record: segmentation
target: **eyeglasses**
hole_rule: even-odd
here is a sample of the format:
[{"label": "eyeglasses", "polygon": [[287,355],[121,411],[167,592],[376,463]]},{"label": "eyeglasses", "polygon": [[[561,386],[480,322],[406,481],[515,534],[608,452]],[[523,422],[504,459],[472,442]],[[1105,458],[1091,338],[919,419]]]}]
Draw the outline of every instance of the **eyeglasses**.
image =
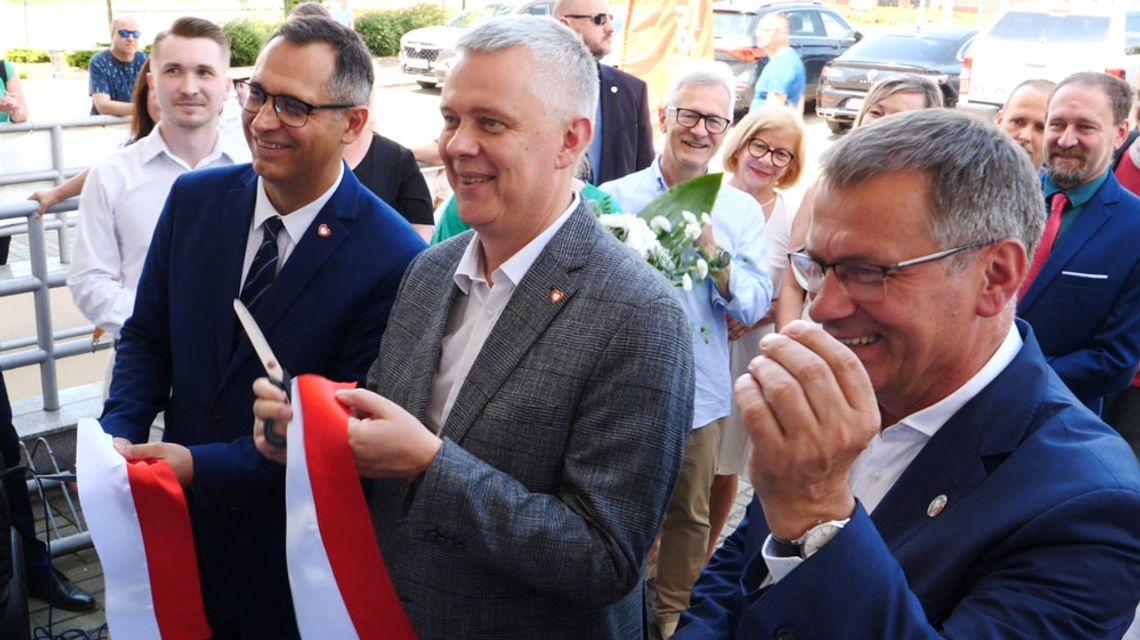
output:
[{"label": "eyeglasses", "polygon": [[785,167],[795,159],[795,155],[791,152],[785,149],[771,147],[761,139],[753,138],[748,141],[748,151],[751,156],[758,160],[763,159],[766,155],[771,154],[771,161],[774,166],[780,168]]},{"label": "eyeglasses", "polygon": [[266,91],[260,86],[247,80],[236,80],[235,84],[241,105],[244,110],[251,113],[259,113],[269,98],[273,98],[273,108],[277,118],[283,125],[295,128],[299,128],[306,125],[312,112],[321,109],[344,109],[353,107],[358,105],[347,103],[321,104],[310,104],[293,97],[273,94]]},{"label": "eyeglasses", "polygon": [[116,32],[122,38],[133,38],[137,40],[141,37],[141,30],[131,30],[121,29]]},{"label": "eyeglasses", "polygon": [[816,295],[822,290],[827,271],[832,270],[850,298],[858,302],[880,302],[885,296],[885,283],[887,276],[903,269],[944,259],[960,252],[992,244],[993,240],[953,248],[889,265],[882,265],[854,262],[825,263],[803,252],[806,247],[802,247],[787,254],[790,266],[798,284],[810,294]]},{"label": "eyeglasses", "polygon": [[593,15],[575,14],[569,14],[562,17],[573,19],[585,19],[589,20],[598,26],[602,26],[614,20],[614,15],[607,13],[598,13]]},{"label": "eyeglasses", "polygon": [[705,127],[709,134],[719,134],[725,132],[731,123],[729,119],[719,116],[703,114],[697,111],[685,108],[673,106],[668,106],[666,111],[674,111],[676,122],[680,125],[690,129],[696,126],[701,120],[705,120]]}]

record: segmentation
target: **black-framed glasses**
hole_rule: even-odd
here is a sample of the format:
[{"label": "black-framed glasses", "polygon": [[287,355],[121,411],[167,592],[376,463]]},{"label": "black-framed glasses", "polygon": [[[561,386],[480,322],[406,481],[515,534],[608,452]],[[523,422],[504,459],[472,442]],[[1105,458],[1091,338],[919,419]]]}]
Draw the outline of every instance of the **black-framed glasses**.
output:
[{"label": "black-framed glasses", "polygon": [[751,156],[759,161],[767,155],[771,154],[771,161],[773,165],[780,168],[785,167],[795,159],[795,155],[792,152],[785,149],[772,147],[762,140],[758,138],[751,138],[748,143],[748,151]]},{"label": "black-framed glasses", "polygon": [[828,269],[833,271],[849,297],[856,302],[880,302],[885,296],[885,283],[887,276],[907,268],[944,259],[960,252],[985,246],[995,241],[987,241],[957,247],[888,265],[883,265],[855,262],[826,263],[804,253],[805,246],[787,254],[790,266],[798,284],[810,294],[815,295],[821,292]]},{"label": "black-framed glasses", "polygon": [[137,40],[141,37],[142,33],[140,30],[131,30],[121,29],[116,32],[122,38],[133,38]]},{"label": "black-framed glasses", "polygon": [[608,22],[612,22],[614,18],[613,14],[607,13],[598,13],[593,15],[577,14],[568,14],[562,17],[573,19],[585,19],[589,20],[594,24],[598,26],[604,26]]},{"label": "black-framed glasses", "polygon": [[703,114],[695,110],[669,105],[666,110],[674,112],[676,121],[680,125],[690,129],[696,126],[701,120],[705,120],[705,127],[709,134],[720,134],[725,132],[731,123],[730,119],[719,116],[707,114]]},{"label": "black-framed glasses", "polygon": [[248,80],[236,80],[234,84],[238,95],[240,104],[245,111],[256,114],[260,112],[269,99],[273,99],[273,108],[277,118],[283,125],[295,128],[303,127],[307,123],[312,112],[321,109],[344,109],[358,106],[350,103],[311,104],[290,96],[273,94],[266,91],[259,85]]}]

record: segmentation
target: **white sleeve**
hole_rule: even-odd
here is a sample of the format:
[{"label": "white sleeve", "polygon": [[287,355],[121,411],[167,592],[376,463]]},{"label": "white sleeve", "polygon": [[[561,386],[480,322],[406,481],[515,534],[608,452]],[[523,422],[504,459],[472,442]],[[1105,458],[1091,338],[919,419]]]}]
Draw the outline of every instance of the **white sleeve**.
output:
[{"label": "white sleeve", "polygon": [[132,313],[134,302],[134,292],[123,285],[122,257],[118,235],[116,230],[114,204],[120,200],[123,188],[122,179],[116,172],[92,167],[80,197],[77,228],[71,269],[67,279],[67,284],[76,306],[90,321],[109,332],[118,335],[124,322]]}]

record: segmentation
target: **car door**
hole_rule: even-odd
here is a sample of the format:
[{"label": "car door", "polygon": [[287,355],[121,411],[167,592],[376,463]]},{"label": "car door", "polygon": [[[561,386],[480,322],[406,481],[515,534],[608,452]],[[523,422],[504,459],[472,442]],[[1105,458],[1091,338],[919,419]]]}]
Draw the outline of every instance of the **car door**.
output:
[{"label": "car door", "polygon": [[814,97],[822,68],[827,62],[838,55],[839,51],[837,42],[828,36],[821,20],[819,11],[815,9],[795,9],[782,12],[788,21],[791,47],[799,54],[805,67],[806,77],[805,99],[810,100]]}]

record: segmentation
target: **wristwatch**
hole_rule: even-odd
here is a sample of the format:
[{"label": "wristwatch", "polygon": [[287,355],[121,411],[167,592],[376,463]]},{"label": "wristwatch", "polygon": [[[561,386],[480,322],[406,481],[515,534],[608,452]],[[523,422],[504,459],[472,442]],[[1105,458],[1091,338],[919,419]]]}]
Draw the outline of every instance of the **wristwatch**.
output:
[{"label": "wristwatch", "polygon": [[842,520],[834,520],[820,523],[807,530],[800,538],[789,542],[776,537],[772,536],[777,548],[784,552],[789,556],[797,556],[806,559],[813,555],[834,538],[845,526],[851,519],[847,518]]},{"label": "wristwatch", "polygon": [[731,253],[724,249],[718,247],[716,254],[707,262],[712,270],[722,270],[726,268],[730,265],[732,257]]}]

